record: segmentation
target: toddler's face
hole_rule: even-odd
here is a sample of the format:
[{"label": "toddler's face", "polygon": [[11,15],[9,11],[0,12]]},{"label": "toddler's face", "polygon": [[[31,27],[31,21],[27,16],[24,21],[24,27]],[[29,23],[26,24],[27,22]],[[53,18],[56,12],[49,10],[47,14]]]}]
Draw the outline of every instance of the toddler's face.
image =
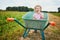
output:
[{"label": "toddler's face", "polygon": [[41,8],[40,7],[36,7],[35,10],[35,12],[37,12],[41,11]]}]

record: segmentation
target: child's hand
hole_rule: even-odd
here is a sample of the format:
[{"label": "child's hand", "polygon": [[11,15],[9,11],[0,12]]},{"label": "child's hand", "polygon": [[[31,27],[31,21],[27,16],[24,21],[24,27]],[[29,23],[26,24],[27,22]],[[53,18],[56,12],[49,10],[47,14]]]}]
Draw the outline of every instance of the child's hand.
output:
[{"label": "child's hand", "polygon": [[40,14],[40,18],[43,19],[44,17],[44,15]]},{"label": "child's hand", "polygon": [[45,17],[41,16],[39,17],[42,19]]}]

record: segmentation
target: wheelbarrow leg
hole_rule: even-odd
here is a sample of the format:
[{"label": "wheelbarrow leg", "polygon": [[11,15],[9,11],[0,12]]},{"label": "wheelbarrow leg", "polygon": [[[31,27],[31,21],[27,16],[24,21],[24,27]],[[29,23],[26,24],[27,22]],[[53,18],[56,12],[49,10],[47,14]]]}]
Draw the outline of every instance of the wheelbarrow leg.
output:
[{"label": "wheelbarrow leg", "polygon": [[24,38],[27,37],[28,33],[29,33],[30,29],[25,29],[25,31],[23,35]]},{"label": "wheelbarrow leg", "polygon": [[37,33],[37,30],[35,28],[34,32]]},{"label": "wheelbarrow leg", "polygon": [[37,33],[37,29],[34,29],[34,32]]},{"label": "wheelbarrow leg", "polygon": [[39,31],[41,32],[42,40],[45,40],[44,31]]}]

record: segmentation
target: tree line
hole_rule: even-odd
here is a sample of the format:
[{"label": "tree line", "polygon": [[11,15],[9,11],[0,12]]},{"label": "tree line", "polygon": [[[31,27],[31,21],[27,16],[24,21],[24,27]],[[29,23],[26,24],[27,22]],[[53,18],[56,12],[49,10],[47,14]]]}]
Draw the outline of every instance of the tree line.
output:
[{"label": "tree line", "polygon": [[29,8],[24,6],[20,6],[18,7],[7,7],[6,10],[9,11],[25,11],[25,12],[29,11],[33,11],[33,8]]},{"label": "tree line", "polygon": [[58,12],[60,12],[60,6],[58,9]]}]

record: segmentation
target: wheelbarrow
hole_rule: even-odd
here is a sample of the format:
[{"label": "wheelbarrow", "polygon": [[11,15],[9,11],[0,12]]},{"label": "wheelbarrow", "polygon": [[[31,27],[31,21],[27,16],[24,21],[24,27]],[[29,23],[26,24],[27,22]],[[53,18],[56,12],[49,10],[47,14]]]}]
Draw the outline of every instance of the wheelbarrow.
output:
[{"label": "wheelbarrow", "polygon": [[44,19],[38,20],[34,20],[33,17],[34,12],[27,12],[22,18],[24,21],[25,25],[24,25],[21,23],[15,18],[7,18],[8,21],[14,21],[20,25],[24,28],[25,28],[25,30],[23,36],[24,38],[27,37],[28,33],[29,33],[30,29],[36,30],[40,30],[41,36],[42,36],[42,40],[45,40],[44,31],[50,24],[53,26],[55,26],[55,22],[49,22],[48,19],[48,13],[44,13],[43,11],[44,17]]}]

